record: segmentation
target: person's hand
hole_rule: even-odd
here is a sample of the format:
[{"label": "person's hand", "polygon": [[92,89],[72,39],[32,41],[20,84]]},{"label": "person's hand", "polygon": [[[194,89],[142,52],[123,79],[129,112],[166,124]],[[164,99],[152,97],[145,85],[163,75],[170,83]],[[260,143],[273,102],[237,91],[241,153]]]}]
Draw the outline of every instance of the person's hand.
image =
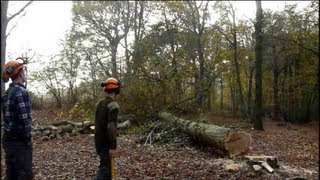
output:
[{"label": "person's hand", "polygon": [[116,157],[117,155],[117,150],[115,149],[109,149],[109,155],[112,157]]}]

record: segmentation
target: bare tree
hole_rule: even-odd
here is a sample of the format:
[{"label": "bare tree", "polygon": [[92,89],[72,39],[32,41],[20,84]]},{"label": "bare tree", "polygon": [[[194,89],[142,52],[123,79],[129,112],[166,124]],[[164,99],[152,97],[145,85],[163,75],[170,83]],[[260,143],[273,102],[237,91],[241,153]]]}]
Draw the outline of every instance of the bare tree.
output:
[{"label": "bare tree", "polygon": [[[30,1],[26,4],[18,11],[9,17],[8,14],[8,7],[9,1],[1,1],[1,70],[3,70],[5,64],[6,56],[6,40],[10,33],[15,26],[14,25],[12,29],[11,28],[8,34],[6,34],[7,32],[7,27],[9,22],[20,14],[25,11],[25,9],[34,1]],[[5,84],[1,79],[1,97],[3,96],[5,89]]]}]

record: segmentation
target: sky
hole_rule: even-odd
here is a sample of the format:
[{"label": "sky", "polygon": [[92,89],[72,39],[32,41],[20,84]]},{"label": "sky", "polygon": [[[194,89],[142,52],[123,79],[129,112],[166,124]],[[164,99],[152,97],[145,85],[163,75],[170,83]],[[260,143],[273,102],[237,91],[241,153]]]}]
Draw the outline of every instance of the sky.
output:
[{"label": "sky", "polygon": [[[72,23],[71,19],[72,15],[71,10],[72,5],[71,2],[65,1],[34,1],[26,10],[26,14],[24,17],[20,18],[16,26],[12,31],[7,40],[7,56],[14,58],[20,55],[28,49],[32,49],[30,53],[35,52],[40,55],[48,55],[57,53],[59,48],[58,49],[59,40],[64,38],[65,34],[70,28]],[[18,11],[13,7],[21,7],[21,3],[23,5],[27,3],[26,1],[22,1],[18,2],[12,2],[12,9],[9,3],[9,13]],[[13,26],[16,22],[12,22],[9,26]]]},{"label": "sky", "polygon": [[[34,1],[26,10],[25,16],[16,18],[8,24],[8,32],[15,23],[16,26],[10,33],[7,39],[7,61],[22,55],[22,53],[28,52],[29,56],[35,52],[36,54],[34,58],[39,63],[29,64],[27,70],[31,71],[37,68],[41,63],[41,58],[43,58],[57,54],[61,48],[59,44],[60,40],[64,39],[66,32],[71,28],[72,22],[72,14],[71,10],[72,6],[72,1]],[[237,1],[232,3],[234,3],[237,10],[238,10],[237,14],[241,17],[254,18],[256,9],[255,1]],[[279,10],[283,8],[285,4],[298,3],[298,7],[303,8],[311,1],[262,1],[262,9],[268,9]],[[22,7],[28,1],[9,1],[8,14],[12,14]]]}]

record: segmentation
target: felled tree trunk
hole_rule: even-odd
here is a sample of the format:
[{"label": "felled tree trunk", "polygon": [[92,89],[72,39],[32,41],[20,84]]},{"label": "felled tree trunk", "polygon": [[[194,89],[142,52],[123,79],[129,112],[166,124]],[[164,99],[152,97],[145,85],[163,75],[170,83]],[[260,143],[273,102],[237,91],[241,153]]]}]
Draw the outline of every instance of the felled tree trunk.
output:
[{"label": "felled tree trunk", "polygon": [[239,155],[243,155],[250,151],[252,140],[251,136],[249,133],[242,131],[236,131],[229,128],[214,125],[210,125],[203,123],[199,123],[186,120],[176,117],[167,112],[163,112],[158,115],[161,119],[171,122],[175,126],[190,135],[197,138],[201,141],[207,144],[218,148],[227,152],[230,157],[233,157]]}]

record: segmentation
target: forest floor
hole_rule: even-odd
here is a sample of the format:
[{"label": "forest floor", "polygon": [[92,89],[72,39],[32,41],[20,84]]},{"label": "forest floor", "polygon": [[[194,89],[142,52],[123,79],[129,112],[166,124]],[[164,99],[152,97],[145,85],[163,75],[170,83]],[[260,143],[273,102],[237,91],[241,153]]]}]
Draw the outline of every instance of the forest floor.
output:
[{"label": "forest floor", "polygon": [[[201,146],[190,141],[169,141],[165,143],[159,142],[155,142],[152,144],[144,145],[144,141],[141,143],[136,143],[139,138],[139,133],[121,133],[118,137],[118,155],[115,159],[115,172],[117,179],[293,179],[298,177],[309,179],[318,179],[319,171],[319,122],[312,122],[308,125],[300,126],[287,123],[286,125],[280,126],[275,122],[269,119],[265,119],[264,124],[265,131],[258,131],[252,130],[250,123],[232,119],[231,117],[215,116],[208,116],[208,122],[223,126],[238,127],[244,130],[251,133],[253,138],[253,147],[248,155],[267,155],[276,156],[281,167],[273,173],[269,173],[265,170],[257,172],[238,159],[231,160],[224,156],[222,152],[211,147]],[[83,134],[60,140],[54,139],[47,141],[42,141],[39,139],[33,139],[33,166],[35,178],[40,180],[47,179],[91,179],[94,175],[99,163],[99,159],[95,152],[93,136],[89,134]],[[33,114],[34,119],[45,121],[50,121],[58,116],[53,112],[34,111]],[[3,180],[5,167],[4,156],[1,156],[1,178]]]}]

